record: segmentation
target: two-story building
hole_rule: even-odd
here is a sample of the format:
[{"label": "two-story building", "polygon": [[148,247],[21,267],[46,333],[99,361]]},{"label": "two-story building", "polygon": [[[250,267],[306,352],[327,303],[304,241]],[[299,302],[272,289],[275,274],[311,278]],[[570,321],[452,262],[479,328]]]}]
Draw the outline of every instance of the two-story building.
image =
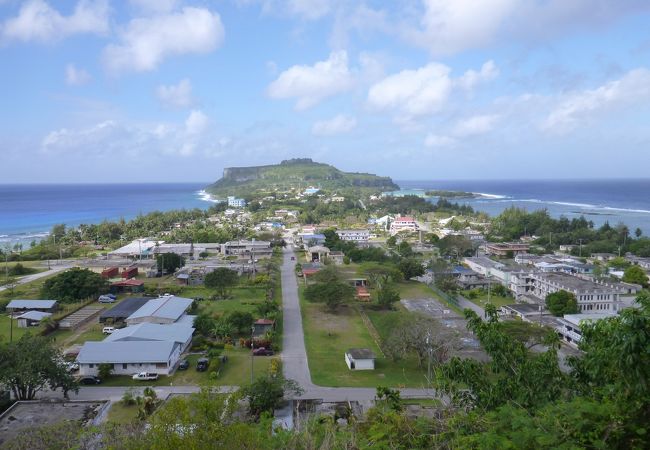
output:
[{"label": "two-story building", "polygon": [[416,222],[413,217],[407,216],[397,216],[390,224],[390,234],[394,235],[401,232],[418,232],[419,228]]},{"label": "two-story building", "polygon": [[337,230],[336,233],[341,240],[355,242],[361,244],[365,244],[369,241],[370,234],[369,230],[363,229],[345,229],[343,230]]}]

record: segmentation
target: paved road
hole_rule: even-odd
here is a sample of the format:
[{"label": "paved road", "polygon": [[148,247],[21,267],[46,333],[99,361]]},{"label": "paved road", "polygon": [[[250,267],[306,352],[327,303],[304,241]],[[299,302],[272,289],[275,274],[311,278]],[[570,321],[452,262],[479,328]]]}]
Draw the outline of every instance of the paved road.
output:
[{"label": "paved road", "polygon": [[[41,278],[50,276],[62,271],[70,268],[74,266],[74,264],[64,263],[62,265],[58,265],[51,267],[51,269],[46,271],[22,277],[17,280],[17,284],[20,285],[28,283],[37,280]],[[0,286],[0,291],[3,291],[9,288],[6,286]]]}]

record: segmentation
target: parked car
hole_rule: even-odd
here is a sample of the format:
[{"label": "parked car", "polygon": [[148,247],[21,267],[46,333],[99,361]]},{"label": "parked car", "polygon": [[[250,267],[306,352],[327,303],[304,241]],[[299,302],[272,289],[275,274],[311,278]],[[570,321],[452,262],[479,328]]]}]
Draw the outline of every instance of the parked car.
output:
[{"label": "parked car", "polygon": [[103,327],[102,333],[105,334],[112,334],[115,330],[115,328],[111,326],[106,326],[108,327]]},{"label": "parked car", "polygon": [[144,381],[148,381],[157,380],[159,376],[157,373],[141,372],[133,375],[132,378],[133,380]]},{"label": "parked car", "polygon": [[87,385],[91,385],[100,384],[102,380],[98,377],[94,376],[85,376],[83,377],[82,377],[78,380],[80,384]]},{"label": "parked car", "polygon": [[73,372],[79,370],[79,364],[75,362],[65,362],[65,366],[67,371],[69,372]]},{"label": "parked car", "polygon": [[205,371],[208,369],[209,363],[209,359],[207,358],[201,358],[197,360],[197,363],[196,370],[200,372]]},{"label": "parked car", "polygon": [[178,370],[187,370],[189,367],[189,361],[187,360],[183,360],[179,363]]},{"label": "parked car", "polygon": [[110,294],[105,294],[107,295],[101,295],[98,300],[101,303],[113,303],[116,301],[116,297],[114,295]]},{"label": "parked car", "polygon": [[261,347],[253,350],[253,355],[256,356],[271,356],[274,354],[273,350],[269,349],[266,349],[265,347]]},{"label": "parked car", "polygon": [[291,260],[294,261],[295,260],[295,256],[291,256]]}]

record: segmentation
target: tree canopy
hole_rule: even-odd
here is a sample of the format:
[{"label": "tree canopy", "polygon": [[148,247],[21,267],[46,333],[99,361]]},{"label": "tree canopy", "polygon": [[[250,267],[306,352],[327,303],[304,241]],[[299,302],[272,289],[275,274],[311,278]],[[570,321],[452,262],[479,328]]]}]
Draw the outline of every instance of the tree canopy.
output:
[{"label": "tree canopy", "polygon": [[546,306],[551,313],[556,316],[562,316],[566,314],[574,314],[579,312],[576,298],[574,294],[564,290],[561,290],[554,293],[548,294],[545,300]]},{"label": "tree canopy", "polygon": [[228,294],[229,290],[237,284],[239,279],[237,272],[228,268],[220,267],[206,275],[204,281],[205,287],[216,290],[220,297],[225,298]]},{"label": "tree canopy", "polygon": [[55,299],[62,302],[73,302],[97,296],[102,293],[106,292],[109,283],[101,277],[101,275],[86,269],[76,268],[72,268],[46,280],[43,285],[41,291],[43,298]]},{"label": "tree canopy", "polygon": [[644,270],[640,267],[636,265],[633,265],[625,269],[622,280],[625,282],[637,284],[641,285],[643,287],[648,287],[648,276]]}]

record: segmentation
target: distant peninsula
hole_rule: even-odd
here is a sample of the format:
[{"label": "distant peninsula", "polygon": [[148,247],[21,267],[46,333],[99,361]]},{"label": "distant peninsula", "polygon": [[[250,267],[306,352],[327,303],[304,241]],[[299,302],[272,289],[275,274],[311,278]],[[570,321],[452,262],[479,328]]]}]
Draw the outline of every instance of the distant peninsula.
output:
[{"label": "distant peninsula", "polygon": [[459,191],[437,190],[429,190],[424,194],[428,197],[453,198],[475,198],[481,196],[474,193],[468,192]]},{"label": "distant peninsula", "polygon": [[301,190],[311,187],[345,194],[347,192],[381,192],[398,190],[399,186],[390,178],[367,173],[344,172],[328,164],[315,162],[309,158],[297,158],[282,161],[280,164],[259,166],[225,168],[221,179],[206,187],[205,191],[216,198],[223,199],[229,196],[249,196],[260,192],[286,191],[294,189]]}]

